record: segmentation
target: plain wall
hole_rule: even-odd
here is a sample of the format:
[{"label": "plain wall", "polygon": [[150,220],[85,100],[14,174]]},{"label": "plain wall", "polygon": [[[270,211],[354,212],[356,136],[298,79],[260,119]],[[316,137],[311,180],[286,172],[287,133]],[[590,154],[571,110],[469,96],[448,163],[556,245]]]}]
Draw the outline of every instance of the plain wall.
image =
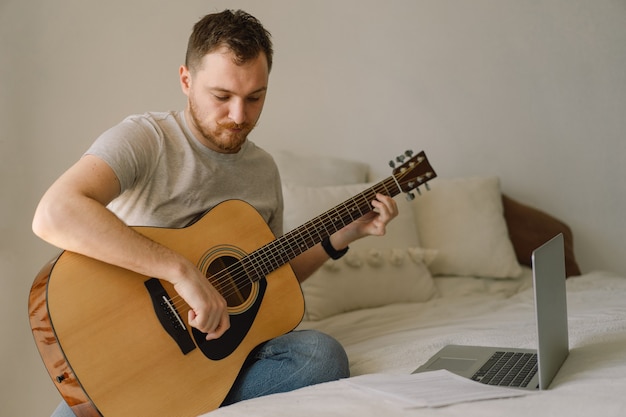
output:
[{"label": "plain wall", "polygon": [[469,2],[447,0],[203,1],[0,0],[0,166],[2,193],[0,209],[0,297],[2,312],[0,416],[47,416],[60,399],[42,366],[30,334],[26,307],[29,288],[40,267],[58,251],[34,237],[29,226],[37,201],[53,180],[72,164],[101,132],[129,114],[153,110],[182,109],[185,103],[177,78],[191,27],[203,14],[228,8],[243,8],[260,18],[273,35],[276,53],[267,102],[261,122],[251,138],[262,147],[350,158],[370,163],[375,178],[389,175],[388,160],[407,149],[424,150],[441,177],[499,175],[503,190],[515,198],[545,210],[567,222],[574,230],[576,254],[584,272],[601,268],[626,274],[624,242],[626,123],[626,2],[622,0],[476,0]]}]

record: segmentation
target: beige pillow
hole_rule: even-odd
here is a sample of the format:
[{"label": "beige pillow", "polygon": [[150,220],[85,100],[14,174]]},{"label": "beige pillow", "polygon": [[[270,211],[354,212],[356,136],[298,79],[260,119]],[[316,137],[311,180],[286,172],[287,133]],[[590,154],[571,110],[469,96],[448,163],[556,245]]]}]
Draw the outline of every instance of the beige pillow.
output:
[{"label": "beige pillow", "polygon": [[480,276],[484,277],[501,278],[518,277],[522,272],[509,236],[503,213],[503,208],[499,181],[498,177],[472,177],[474,178],[436,179],[430,183],[431,190],[416,199],[413,206],[419,238],[422,246],[439,251],[429,268],[434,275]]},{"label": "beige pillow", "polygon": [[[399,216],[388,225],[386,235],[382,237],[368,237],[353,243],[345,256],[337,261],[330,260],[302,284],[306,305],[305,320],[317,320],[337,314],[357,309],[376,307],[393,303],[426,301],[435,295],[435,284],[426,265],[435,255],[434,251],[421,249],[410,204],[402,198],[398,198]],[[364,184],[318,187],[297,186],[292,184],[283,184],[283,191],[285,207],[284,230],[288,232],[363,191],[373,184]]]}]

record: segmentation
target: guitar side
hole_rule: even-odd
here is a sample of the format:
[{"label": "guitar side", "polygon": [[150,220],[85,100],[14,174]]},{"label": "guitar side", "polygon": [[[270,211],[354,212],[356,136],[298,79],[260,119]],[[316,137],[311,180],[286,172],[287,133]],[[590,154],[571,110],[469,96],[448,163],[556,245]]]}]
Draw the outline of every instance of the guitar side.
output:
[{"label": "guitar side", "polygon": [[[155,313],[155,308],[146,288],[147,277],[70,252],[64,252],[55,262],[44,268],[33,285],[29,306],[33,334],[47,369],[61,394],[79,417],[112,416],[165,416],[192,417],[219,407],[232,385],[249,352],[262,342],[292,330],[301,320],[304,308],[300,286],[288,264],[282,266],[264,278],[264,293],[260,294],[252,324],[234,350],[223,358],[211,359],[197,346],[185,353],[165,330]],[[231,200],[218,205],[193,225],[183,229],[135,228],[142,234],[182,254],[199,266],[224,252],[230,258],[244,256],[275,238],[257,211],[243,201]],[[186,324],[188,305],[177,302],[176,309]],[[229,307],[231,322],[251,302],[243,306]],[[159,281],[163,289],[175,299],[176,294],[169,282]]]},{"label": "guitar side", "polygon": [[91,401],[74,375],[69,364],[66,360],[61,349],[54,331],[47,308],[47,287],[50,276],[55,264],[59,257],[56,257],[43,267],[33,282],[29,296],[29,315],[30,325],[36,345],[46,368],[53,381],[72,410],[77,417],[100,417],[101,415]]}]

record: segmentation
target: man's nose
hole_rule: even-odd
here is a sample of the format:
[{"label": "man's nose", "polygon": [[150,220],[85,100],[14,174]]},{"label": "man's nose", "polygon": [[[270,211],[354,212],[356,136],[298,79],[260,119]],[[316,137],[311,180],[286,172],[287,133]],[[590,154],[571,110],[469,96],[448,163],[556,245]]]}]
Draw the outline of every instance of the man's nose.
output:
[{"label": "man's nose", "polygon": [[243,124],[246,119],[246,110],[245,103],[241,100],[233,100],[229,109],[229,117],[234,123],[239,124]]}]

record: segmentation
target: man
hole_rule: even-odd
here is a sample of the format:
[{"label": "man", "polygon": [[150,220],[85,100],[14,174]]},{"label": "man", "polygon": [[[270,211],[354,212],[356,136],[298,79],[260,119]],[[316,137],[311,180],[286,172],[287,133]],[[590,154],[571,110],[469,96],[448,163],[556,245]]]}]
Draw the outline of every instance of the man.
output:
[{"label": "man", "polygon": [[[225,11],[206,16],[197,23],[189,40],[186,60],[179,72],[182,91],[189,98],[184,112],[151,113],[129,117],[100,136],[82,158],[64,173],[43,196],[34,216],[33,229],[37,235],[51,244],[143,274],[171,282],[177,292],[190,307],[189,324],[206,334],[207,339],[218,339],[230,326],[226,302],[197,267],[183,256],[137,233],[127,225],[183,227],[220,202],[234,198],[245,200],[256,208],[276,236],[282,235],[282,196],[278,171],[271,157],[246,138],[260,117],[267,91],[273,53],[270,35],[255,18],[242,11]],[[347,359],[342,347],[334,339],[315,331],[296,331],[269,341],[256,350],[246,363],[224,404],[349,376]],[[398,214],[395,202],[387,196],[377,195],[372,205],[376,210],[335,233],[322,245],[318,244],[290,262],[300,282],[308,277],[331,256],[340,257],[351,242],[368,235],[383,235],[387,223]],[[70,408],[63,402],[53,416],[72,416]]]}]

